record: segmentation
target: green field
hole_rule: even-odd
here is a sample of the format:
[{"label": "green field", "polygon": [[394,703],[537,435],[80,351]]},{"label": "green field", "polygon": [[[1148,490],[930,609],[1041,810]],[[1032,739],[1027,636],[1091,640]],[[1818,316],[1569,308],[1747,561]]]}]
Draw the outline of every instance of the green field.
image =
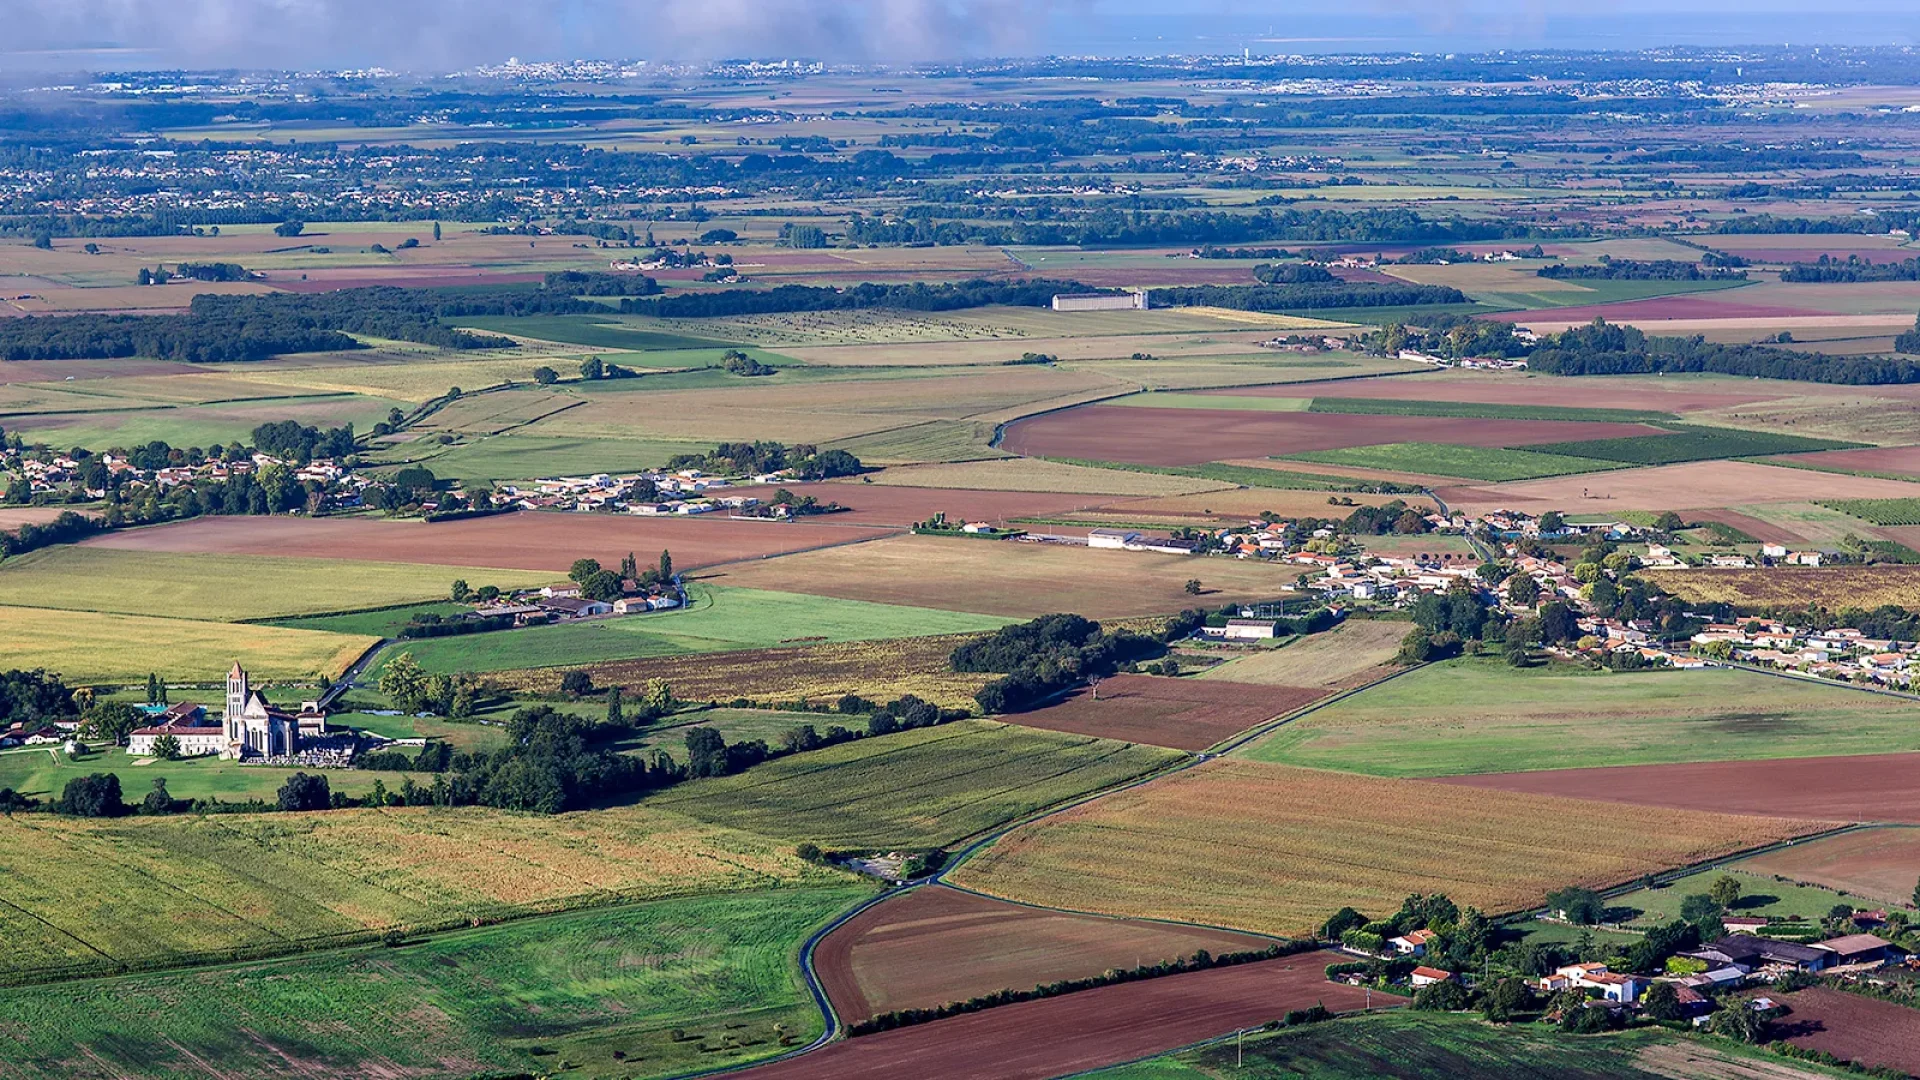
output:
[{"label": "green field", "polygon": [[788,841],[816,843],[826,849],[946,846],[989,830],[1041,808],[1130,779],[1185,757],[1174,751],[982,721],[959,721],[782,758],[726,778],[684,784],[648,802],[709,821]]},{"label": "green field", "polygon": [[[125,800],[133,803],[144,797],[156,777],[165,777],[169,792],[177,799],[264,800],[271,802],[294,769],[247,765],[206,756],[168,762],[133,757],[121,748],[98,749],[75,760],[58,748],[35,747],[0,752],[0,787],[8,787],[35,799],[57,798],[69,780],[94,773],[109,772],[119,776]],[[403,774],[384,774],[354,770],[337,770],[328,772],[331,788],[356,795],[366,794],[376,778],[383,778],[389,788],[397,787]],[[217,699],[218,691],[201,695],[176,690],[173,700]],[[415,777],[427,783],[431,777]]]},{"label": "green field", "polygon": [[1618,463],[1528,449],[1505,449],[1418,442],[1407,442],[1304,452],[1284,456],[1281,460],[1310,462],[1502,482],[1582,473],[1623,467]]},{"label": "green field", "polygon": [[415,614],[451,616],[473,611],[472,606],[444,601],[438,601],[335,615],[325,615],[272,620],[274,626],[379,637],[397,637],[410,623]]},{"label": "green field", "polygon": [[676,455],[708,451],[710,444],[662,439],[539,435],[517,431],[475,439],[424,460],[438,477],[466,481],[508,481],[560,475],[579,475],[605,471],[619,473],[660,467]]},{"label": "green field", "polygon": [[1558,663],[1517,670],[1490,658],[1466,658],[1425,667],[1346,698],[1282,727],[1248,750],[1255,760],[1398,777],[1412,777],[1673,762],[1877,753],[1920,748],[1920,733],[1911,722],[1913,703],[1895,697],[1730,669],[1600,673]]},{"label": "green field", "polygon": [[1370,483],[1349,477],[1213,462],[1190,466],[1154,466],[1129,463],[1065,458],[1050,458],[1045,460],[1076,466],[1212,480],[1241,486],[1293,490],[1347,491],[1357,489]]},{"label": "green field", "polygon": [[0,1073],[25,1078],[108,1075],[158,1078],[463,1075],[585,1069],[581,1075],[648,1077],[747,1061],[779,1052],[781,1038],[802,1046],[820,1033],[821,1019],[801,985],[796,955],[803,940],[819,925],[871,893],[861,884],[845,884],[671,900],[556,916],[429,939],[398,948],[364,947],[236,967],[0,991],[0,1026],[12,1034],[0,1044]]},{"label": "green field", "polygon": [[[561,343],[639,352],[657,350],[726,349],[730,343],[720,340],[634,329],[621,324],[615,315],[547,315],[543,316],[503,316],[463,317],[455,320],[458,325],[484,331]],[[689,364],[673,366],[707,366]]]},{"label": "green field", "polygon": [[1775,920],[1796,918],[1807,921],[1809,929],[1816,929],[1835,905],[1845,903],[1855,907],[1886,907],[1913,915],[1913,908],[1870,902],[1859,896],[1845,896],[1836,889],[1774,880],[1772,876],[1743,871],[1738,864],[1679,879],[1655,889],[1640,889],[1607,900],[1608,920],[1634,927],[1661,925],[1680,917],[1680,907],[1686,895],[1705,892],[1718,877],[1729,874],[1741,883],[1743,893],[1728,912],[1733,916],[1765,916]]},{"label": "green field", "polygon": [[620,749],[628,751],[659,748],[678,759],[686,759],[686,734],[696,728],[705,727],[718,731],[730,743],[760,739],[777,748],[785,731],[810,724],[820,731],[835,723],[850,727],[864,727],[864,719],[822,715],[815,713],[721,707],[695,710],[674,715],[643,729],[620,743]]},{"label": "green field", "polygon": [[1673,425],[1671,434],[1531,445],[1528,451],[1643,465],[1660,465],[1696,461],[1857,448],[1864,444],[1760,432]]},{"label": "green field", "polygon": [[649,805],[562,815],[518,814],[476,807],[360,809],[308,814],[276,813],[77,819],[42,813],[16,814],[0,823],[0,930],[10,946],[0,960],[0,983],[46,980],[56,976],[119,974],[165,966],[262,958],[320,946],[366,943],[391,927],[419,933],[585,906],[844,880],[839,874],[798,861],[787,846]]},{"label": "green field", "polygon": [[1529,420],[1550,420],[1631,423],[1645,423],[1678,419],[1671,413],[1645,410],[1485,403],[1454,401],[1419,401],[1384,399],[1315,397],[1307,410],[1317,413]]},{"label": "green field", "polygon": [[681,654],[957,633],[994,629],[1010,621],[998,617],[752,589],[701,585],[692,588],[693,604],[685,610],[428,640],[405,645],[382,654],[381,666],[399,651],[410,652],[421,665],[435,672],[512,670]]},{"label": "green field", "polygon": [[550,584],[555,574],[531,571],[272,556],[169,553],[62,545],[11,558],[0,564],[0,602],[25,606],[232,622],[381,607],[406,602],[439,600],[456,577],[508,587]]},{"label": "green field", "polygon": [[1841,512],[1879,526],[1891,527],[1920,525],[1920,499],[1906,498],[1890,499],[1851,499],[1822,501],[1818,505]]},{"label": "green field", "polygon": [[1489,1025],[1476,1016],[1398,1011],[1343,1019],[1246,1039],[1242,1058],[1231,1041],[1146,1062],[1084,1074],[1087,1080],[1212,1080],[1226,1076],[1251,1080],[1494,1080],[1655,1080],[1679,1076],[1732,1078],[1765,1076],[1778,1080],[1843,1075],[1837,1071],[1790,1063],[1720,1041],[1705,1045],[1653,1028],[1596,1036],[1571,1036],[1544,1024]]}]

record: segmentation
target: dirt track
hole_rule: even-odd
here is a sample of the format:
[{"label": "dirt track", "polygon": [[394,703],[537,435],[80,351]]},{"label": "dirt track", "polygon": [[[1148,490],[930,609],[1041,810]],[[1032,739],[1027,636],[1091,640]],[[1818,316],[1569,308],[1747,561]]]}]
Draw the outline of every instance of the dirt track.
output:
[{"label": "dirt track", "polygon": [[1095,976],[1107,970],[1188,957],[1201,948],[1215,954],[1264,949],[1270,942],[1255,936],[1151,922],[1079,915],[1026,907],[941,886],[927,886],[869,908],[828,935],[816,948],[813,963],[837,1012],[849,1023],[895,1009],[932,1007],[1004,989],[1024,989],[1058,980]]},{"label": "dirt track", "polygon": [[[846,1040],[792,1060],[749,1070],[739,1075],[764,1080],[1040,1080],[1140,1058],[1278,1018],[1287,1011],[1322,1004],[1335,1012],[1362,1008],[1368,999],[1362,990],[1326,982],[1323,968],[1342,958],[1333,952],[1315,952],[1252,964],[1100,988],[1055,998],[1006,1006],[923,1025]],[[1401,1000],[1375,993],[1373,1005],[1399,1004]]]},{"label": "dirt track", "polygon": [[1708,762],[1524,772],[1439,778],[1436,782],[1493,789],[1715,812],[1846,821],[1920,822],[1920,787],[1913,780],[1920,768],[1920,753],[1747,761]]}]

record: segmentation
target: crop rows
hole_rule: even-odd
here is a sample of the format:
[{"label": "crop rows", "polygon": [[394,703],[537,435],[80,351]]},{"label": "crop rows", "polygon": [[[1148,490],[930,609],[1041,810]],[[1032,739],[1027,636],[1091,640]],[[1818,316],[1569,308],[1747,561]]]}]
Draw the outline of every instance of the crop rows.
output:
[{"label": "crop rows", "polygon": [[1726,603],[1745,608],[1803,608],[1813,603],[1836,611],[1848,608],[1869,610],[1886,605],[1920,608],[1920,566],[1882,565],[1821,568],[1787,567],[1747,570],[1643,571],[1648,581],[1689,601],[1700,603]]},{"label": "crop rows", "polygon": [[1869,522],[1873,525],[1891,527],[1920,525],[1920,498],[1889,498],[1885,499],[1842,499],[1821,501],[1819,505]]},{"label": "crop rows", "polygon": [[954,843],[1036,810],[1149,772],[1184,757],[1175,751],[980,721],[962,721],[790,756],[720,780],[680,786],[655,802],[681,812],[763,835],[830,848],[929,847]]},{"label": "crop rows", "polygon": [[1538,905],[1548,890],[1574,883],[1598,886],[1814,830],[1814,823],[1568,800],[1222,760],[1114,795],[1019,829],[960,868],[955,883],[1012,900],[1111,914],[1163,918],[1283,934],[1303,934],[1344,905],[1375,915],[1392,912],[1409,890],[1440,891],[1492,914]]},{"label": "crop rows", "polygon": [[1662,465],[1686,462],[1857,448],[1862,444],[1761,432],[1669,425],[1669,434],[1529,445],[1529,451],[1640,465]]}]

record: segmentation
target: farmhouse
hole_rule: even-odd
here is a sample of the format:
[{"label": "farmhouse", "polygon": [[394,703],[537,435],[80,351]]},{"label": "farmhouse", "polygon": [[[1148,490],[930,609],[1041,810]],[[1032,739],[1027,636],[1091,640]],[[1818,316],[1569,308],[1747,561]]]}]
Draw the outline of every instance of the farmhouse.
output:
[{"label": "farmhouse", "polygon": [[576,597],[556,597],[539,601],[538,606],[553,615],[564,618],[581,618],[612,613],[614,609],[612,605],[603,601],[583,599]]},{"label": "farmhouse", "polygon": [[1086,542],[1090,548],[1123,549],[1139,542],[1141,533],[1128,530],[1100,528],[1089,531]]},{"label": "farmhouse", "polygon": [[1808,946],[1743,934],[1721,938],[1699,949],[1681,955],[1707,961],[1715,967],[1733,967],[1749,973],[1769,968],[1783,968],[1816,971],[1828,967],[1834,960],[1835,952],[1820,946]]},{"label": "farmhouse", "polygon": [[1622,1004],[1632,1004],[1645,989],[1648,981],[1638,976],[1613,973],[1605,963],[1591,962],[1564,966],[1557,969],[1553,974],[1542,978],[1540,984],[1542,990],[1550,992],[1572,988],[1598,990],[1605,1000]]},{"label": "farmhouse", "polygon": [[1447,971],[1424,966],[1418,966],[1413,969],[1410,978],[1410,982],[1413,987],[1418,988],[1439,983],[1454,981],[1455,977],[1454,973]]},{"label": "farmhouse", "polygon": [[1228,619],[1222,635],[1229,640],[1270,640],[1276,636],[1277,623],[1272,620],[1246,619]]},{"label": "farmhouse", "polygon": [[1875,935],[1862,933],[1835,938],[1819,943],[1819,947],[1830,951],[1835,955],[1835,965],[1849,965],[1864,964],[1877,966],[1900,958],[1906,954],[1894,944]]},{"label": "farmhouse", "polygon": [[1389,943],[1398,954],[1419,956],[1425,954],[1428,944],[1434,936],[1430,931],[1423,929],[1389,939]]}]

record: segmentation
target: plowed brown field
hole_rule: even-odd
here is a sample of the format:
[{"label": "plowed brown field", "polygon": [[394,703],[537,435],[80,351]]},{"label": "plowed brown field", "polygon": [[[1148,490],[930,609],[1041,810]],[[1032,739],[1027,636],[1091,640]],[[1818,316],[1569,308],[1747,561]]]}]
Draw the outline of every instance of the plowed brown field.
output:
[{"label": "plowed brown field", "polygon": [[1201,393],[1290,398],[1321,397],[1630,409],[1681,412],[1723,407],[1785,396],[1784,392],[1771,389],[1750,390],[1734,384],[1718,385],[1625,377],[1601,379],[1480,373],[1464,374],[1437,372],[1344,381],[1292,383],[1274,386],[1239,388]]},{"label": "plowed brown field", "polygon": [[670,550],[678,567],[692,568],[877,538],[897,530],[812,523],[777,523],[716,518],[652,519],[615,515],[524,512],[493,517],[434,524],[341,518],[212,517],[109,534],[86,542],[94,546],[123,550],[291,556],[458,565],[565,572],[577,558],[591,557],[613,566],[630,551],[646,563],[661,550]]},{"label": "plowed brown field", "polygon": [[1920,1073],[1920,1010],[1825,987],[1814,987],[1775,997],[1791,1011],[1773,1024],[1773,1034],[1801,1048],[1827,1052],[1842,1060],[1871,1068],[1885,1068],[1908,1074]]},{"label": "plowed brown field", "polygon": [[1845,471],[1880,472],[1920,477],[1920,446],[1897,446],[1847,450],[1828,451],[1794,456],[1792,460],[1796,463],[1812,467]]},{"label": "plowed brown field", "polygon": [[1810,882],[1889,904],[1910,904],[1917,870],[1920,866],[1920,829],[1896,827],[1858,831],[1776,850],[1739,863],[1740,868],[1761,875],[1776,875],[1798,882]]},{"label": "plowed brown field", "polygon": [[814,962],[831,1001],[843,1020],[856,1021],[884,1012],[910,1008],[930,1008],[1006,989],[1024,990],[1057,980],[1092,977],[1108,970],[1187,957],[1202,948],[1214,954],[1265,949],[1268,939],[1225,931],[1067,913],[1023,906],[938,885],[917,889],[875,905],[832,932],[817,945]]},{"label": "plowed brown field", "polygon": [[[1287,1011],[1320,1004],[1337,1012],[1361,1008],[1369,1001],[1363,990],[1326,982],[1323,968],[1343,958],[1334,952],[1316,952],[1251,964],[1105,987],[1042,1000],[1004,1006],[941,1021],[847,1040],[792,1060],[749,1070],[740,1075],[760,1080],[1042,1080],[1137,1059],[1278,1018]],[[1371,1000],[1377,1007],[1402,1001],[1376,992]]]},{"label": "plowed brown field", "polygon": [[1095,691],[1079,690],[1057,705],[1007,718],[1026,726],[1196,751],[1309,703],[1330,692],[1324,689],[1122,674],[1101,681]]},{"label": "plowed brown field", "polygon": [[1553,509],[1582,514],[1606,514],[1626,510],[1692,510],[1768,502],[1855,498],[1905,498],[1920,494],[1920,487],[1899,481],[1845,475],[1735,461],[1705,461],[1499,484],[1459,485],[1435,490],[1450,507],[1472,513],[1505,507],[1533,511]]},{"label": "plowed brown field", "polygon": [[1473,775],[1439,779],[1438,783],[1680,809],[1844,821],[1920,822],[1920,787],[1914,784],[1920,753],[1891,754],[1747,761],[1705,762]]},{"label": "plowed brown field", "polygon": [[1635,437],[1659,433],[1657,429],[1637,424],[1354,415],[1302,412],[1130,407],[1089,405],[1018,421],[1006,427],[1002,448],[1018,454],[1164,465],[1185,465],[1238,457],[1273,456],[1365,445],[1416,441],[1488,447],[1520,446],[1535,443]]}]

